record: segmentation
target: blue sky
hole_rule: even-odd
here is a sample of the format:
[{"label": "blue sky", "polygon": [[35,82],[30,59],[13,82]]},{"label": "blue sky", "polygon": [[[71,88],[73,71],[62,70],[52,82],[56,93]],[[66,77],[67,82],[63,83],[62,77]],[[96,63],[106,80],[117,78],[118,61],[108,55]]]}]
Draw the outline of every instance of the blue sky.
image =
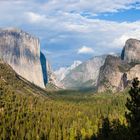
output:
[{"label": "blue sky", "polygon": [[135,38],[140,39],[140,0],[0,0],[0,27],[16,27],[28,32],[40,38],[41,44],[41,49],[48,59],[52,65],[54,69],[71,65],[75,60],[85,61],[90,58],[94,56],[105,54],[109,54],[121,52],[126,40],[130,38]]}]

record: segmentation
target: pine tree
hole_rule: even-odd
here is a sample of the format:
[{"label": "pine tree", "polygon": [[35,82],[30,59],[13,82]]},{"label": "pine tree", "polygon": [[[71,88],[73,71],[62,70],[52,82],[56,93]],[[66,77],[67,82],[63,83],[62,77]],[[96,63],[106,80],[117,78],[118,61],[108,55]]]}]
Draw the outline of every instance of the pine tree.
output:
[{"label": "pine tree", "polygon": [[111,127],[108,117],[106,118],[104,118],[102,123],[102,127],[99,131],[97,138],[97,139],[102,140],[109,140],[109,139],[111,132]]},{"label": "pine tree", "polygon": [[126,119],[127,119],[131,134],[132,134],[132,139],[136,140],[140,140],[140,85],[139,87],[140,80],[139,82],[138,78],[135,78],[132,83],[132,86],[129,92],[130,96],[131,97],[127,99],[127,101],[126,106],[129,111],[130,112],[126,113]]}]

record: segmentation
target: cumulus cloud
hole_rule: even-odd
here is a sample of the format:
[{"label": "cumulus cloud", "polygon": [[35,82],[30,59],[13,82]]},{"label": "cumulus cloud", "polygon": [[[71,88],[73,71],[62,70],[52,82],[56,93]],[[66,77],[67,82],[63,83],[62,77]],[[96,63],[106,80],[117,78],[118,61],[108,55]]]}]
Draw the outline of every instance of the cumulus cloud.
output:
[{"label": "cumulus cloud", "polygon": [[[138,29],[127,31],[117,38],[114,39],[113,44],[116,46],[121,47],[119,46],[124,46],[124,45],[126,41],[127,40],[131,38],[133,38],[140,39],[140,29],[136,28]],[[137,24],[140,25],[140,22]],[[133,24],[130,25],[133,26]]]},{"label": "cumulus cloud", "polygon": [[[96,52],[96,55],[112,52],[120,52],[125,42],[129,38],[135,38],[140,39],[140,21],[130,22],[125,21],[125,22],[110,21],[98,19],[98,14],[103,13],[111,13],[118,12],[121,10],[131,9],[133,8],[138,9],[139,7],[140,0],[78,0],[40,0],[42,1],[34,0],[29,1],[25,0],[4,0],[0,2],[0,27],[11,26],[18,27],[39,37],[43,43],[42,48],[43,52],[45,49],[52,54],[46,52],[45,54],[51,58],[54,65],[62,63],[71,63],[67,61],[72,61],[76,59],[84,61],[82,60],[86,59],[81,56],[88,56],[92,57]],[[88,46],[93,46],[94,43],[94,51]],[[89,54],[87,55],[76,55],[79,54]],[[82,46],[82,47],[78,49],[78,46]],[[64,55],[66,59],[64,61]],[[83,46],[83,44],[88,45]]]},{"label": "cumulus cloud", "polygon": [[90,54],[94,53],[94,50],[91,48],[86,46],[82,46],[81,49],[80,47],[77,53],[80,54]]}]

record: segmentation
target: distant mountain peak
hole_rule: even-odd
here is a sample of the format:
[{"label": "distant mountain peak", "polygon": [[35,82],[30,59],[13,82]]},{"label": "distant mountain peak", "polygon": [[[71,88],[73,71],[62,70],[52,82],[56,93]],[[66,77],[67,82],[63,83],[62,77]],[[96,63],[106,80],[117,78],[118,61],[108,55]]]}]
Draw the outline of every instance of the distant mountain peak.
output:
[{"label": "distant mountain peak", "polygon": [[105,55],[101,56],[96,56],[84,62],[77,66],[67,73],[67,74],[62,81],[63,84],[66,88],[71,89],[80,89],[89,88],[95,86],[97,83],[98,76],[100,68],[104,63],[104,61],[106,57]]},{"label": "distant mountain peak", "polygon": [[77,60],[75,60],[71,66],[67,67],[62,67],[59,69],[55,71],[55,73],[57,77],[58,80],[61,81],[64,79],[69,72],[82,63],[81,61]]}]

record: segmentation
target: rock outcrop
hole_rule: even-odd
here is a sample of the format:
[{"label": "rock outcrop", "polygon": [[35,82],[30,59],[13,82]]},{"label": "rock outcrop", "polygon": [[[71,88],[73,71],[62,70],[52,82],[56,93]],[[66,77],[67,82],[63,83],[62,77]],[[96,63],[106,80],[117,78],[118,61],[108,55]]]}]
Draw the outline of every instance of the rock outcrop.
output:
[{"label": "rock outcrop", "polygon": [[133,62],[136,63],[140,62],[140,41],[135,39],[131,39],[127,40],[122,52],[121,56],[122,60],[123,60],[129,63]]},{"label": "rock outcrop", "polygon": [[34,37],[29,34],[18,29],[10,28],[12,29],[0,29],[0,58],[4,60],[6,62],[20,75],[29,81],[43,88],[45,87],[44,84],[42,69],[40,61],[40,46],[39,39],[35,37]]},{"label": "rock outcrop", "polygon": [[127,80],[129,81],[133,79],[134,77],[138,77],[139,80],[140,78],[140,64],[138,64],[134,66],[127,72]]},{"label": "rock outcrop", "polygon": [[98,81],[98,92],[102,92],[106,90],[112,90],[114,92],[120,85],[120,80],[123,74],[123,73],[120,72],[119,67],[121,64],[121,59],[117,57],[109,55],[108,55],[103,66],[100,69],[100,71]]},{"label": "rock outcrop", "polygon": [[59,88],[63,89],[62,88],[64,89],[64,87],[62,83],[60,83],[62,82],[58,80],[54,72],[53,71],[51,66],[49,62],[47,60],[46,62],[47,74],[48,78],[48,82],[46,83],[54,85],[55,87],[59,89]]},{"label": "rock outcrop", "polygon": [[95,57],[85,62],[84,62],[76,67],[70,71],[62,81],[62,82],[65,87],[65,88],[70,89],[82,89],[89,88],[93,87],[97,85],[97,81],[99,74],[100,67],[103,65],[105,60],[106,56],[97,56],[99,57]]},{"label": "rock outcrop", "polygon": [[131,39],[127,40],[122,52],[121,58],[108,55],[103,66],[101,67],[99,76],[97,88],[98,92],[103,92],[109,90],[113,92],[122,91],[130,84],[133,79],[133,78],[138,77],[140,80],[140,41],[135,39]]}]

